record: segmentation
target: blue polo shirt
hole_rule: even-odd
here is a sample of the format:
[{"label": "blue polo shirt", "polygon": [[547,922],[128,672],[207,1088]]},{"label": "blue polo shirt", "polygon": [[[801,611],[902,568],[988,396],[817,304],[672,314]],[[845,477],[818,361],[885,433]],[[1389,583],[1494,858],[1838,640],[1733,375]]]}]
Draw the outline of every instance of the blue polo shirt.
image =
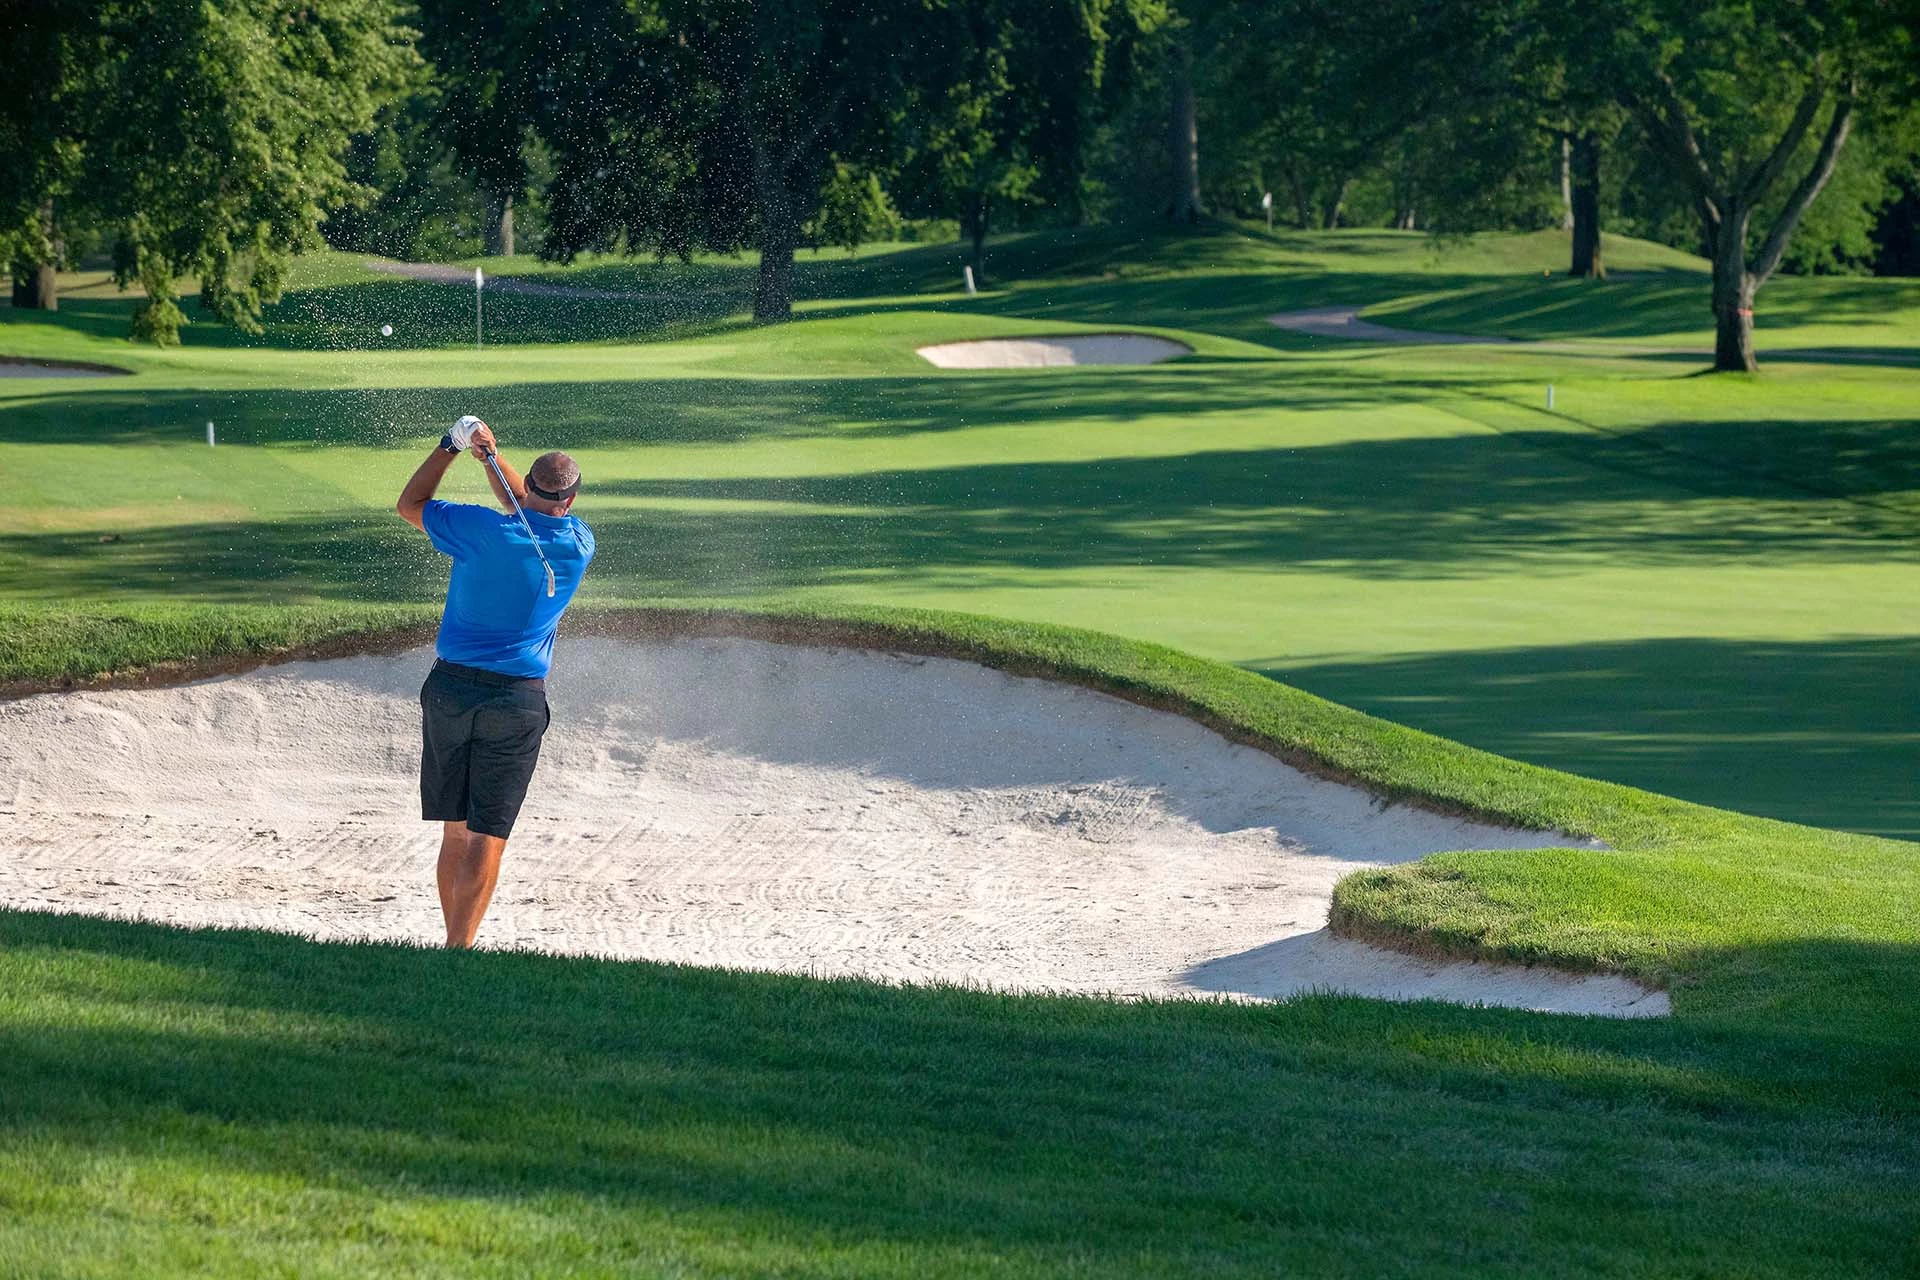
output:
[{"label": "blue polo shirt", "polygon": [[423,525],[434,547],[453,559],[446,604],[436,643],[437,655],[451,662],[517,677],[544,677],[549,671],[556,628],[580,583],[595,551],[595,538],[587,524],[576,516],[555,517],[527,510],[526,517],[555,574],[555,595],[546,596],[544,570],[517,516],[484,506],[429,500],[423,508]]}]

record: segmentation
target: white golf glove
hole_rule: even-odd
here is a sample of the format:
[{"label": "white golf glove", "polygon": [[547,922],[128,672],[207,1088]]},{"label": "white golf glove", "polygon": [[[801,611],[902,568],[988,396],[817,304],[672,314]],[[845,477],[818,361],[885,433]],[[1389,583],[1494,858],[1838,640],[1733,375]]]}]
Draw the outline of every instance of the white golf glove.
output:
[{"label": "white golf glove", "polygon": [[464,415],[459,418],[448,432],[451,443],[463,453],[471,447],[475,428],[484,425],[480,419],[472,415]]}]

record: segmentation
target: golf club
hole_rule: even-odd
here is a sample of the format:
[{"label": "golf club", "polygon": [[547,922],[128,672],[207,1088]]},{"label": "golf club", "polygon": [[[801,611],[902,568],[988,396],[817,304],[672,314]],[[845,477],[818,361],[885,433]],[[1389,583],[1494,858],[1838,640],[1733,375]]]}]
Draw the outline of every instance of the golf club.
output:
[{"label": "golf club", "polygon": [[482,447],[483,456],[506,494],[515,513],[526,530],[545,571],[546,595],[550,598],[556,595],[556,583],[553,568],[544,553],[527,517],[498,463],[494,451]]}]

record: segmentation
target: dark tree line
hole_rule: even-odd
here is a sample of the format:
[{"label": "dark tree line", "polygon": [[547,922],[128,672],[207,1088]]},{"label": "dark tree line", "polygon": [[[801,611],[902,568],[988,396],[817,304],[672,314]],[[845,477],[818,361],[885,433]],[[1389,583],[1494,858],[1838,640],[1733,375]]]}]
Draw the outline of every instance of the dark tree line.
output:
[{"label": "dark tree line", "polygon": [[955,225],[976,278],[985,278],[988,234],[1014,220],[1158,215],[1175,223],[1256,210],[1262,193],[1297,227],[1329,230],[1355,221],[1438,231],[1564,226],[1572,275],[1604,276],[1603,222],[1698,248],[1712,262],[1718,369],[1752,369],[1752,315],[1759,290],[1779,269],[1830,269],[1872,252],[1872,211],[1914,187],[1917,0],[1251,0],[415,0],[0,0],[0,247],[11,263],[15,306],[56,306],[55,270],[80,238],[111,246],[121,279],[146,286],[138,330],[164,342],[182,321],[172,281],[197,275],[208,311],[246,327],[279,291],[288,255],[329,235],[364,249],[398,223],[423,247],[436,203],[475,202],[487,253],[511,253],[531,217],[540,254],[562,261],[589,250],[685,257],[699,251],[758,253],[753,315],[766,322],[791,315],[793,253],[805,241],[856,244],[905,216]]}]

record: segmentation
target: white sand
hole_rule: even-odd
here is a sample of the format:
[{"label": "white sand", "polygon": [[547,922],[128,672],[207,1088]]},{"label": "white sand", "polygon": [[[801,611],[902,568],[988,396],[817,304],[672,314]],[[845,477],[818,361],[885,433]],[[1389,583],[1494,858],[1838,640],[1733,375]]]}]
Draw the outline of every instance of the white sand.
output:
[{"label": "white sand", "polygon": [[1192,354],[1192,348],[1181,342],[1147,335],[1114,333],[1034,338],[976,340],[918,347],[917,354],[940,368],[970,369],[1087,365],[1144,365]]},{"label": "white sand", "polygon": [[0,378],[63,378],[120,376],[129,372],[104,366],[67,363],[26,358],[0,356]]},{"label": "white sand", "polygon": [[[1474,964],[1434,964],[1328,936],[1324,930],[1333,883],[1352,870],[1454,848],[1534,847],[1571,841],[1382,804],[1355,788],[1312,778],[1184,719],[1070,686],[1014,677],[962,662],[732,640],[657,642],[564,640],[550,691],[556,720],[482,934],[482,944],[776,970],[1080,992],[1281,996],[1316,988],[1630,1016],[1665,1013],[1666,997],[1623,979]],[[283,665],[179,688],[42,695],[0,705],[0,903],[196,924],[246,925],[328,938],[439,939],[432,871],[438,828],[417,820],[418,688],[431,654]]]},{"label": "white sand", "polygon": [[1360,319],[1358,307],[1326,307],[1276,314],[1268,317],[1269,323],[1286,330],[1318,336],[1409,345],[1506,345],[1512,340],[1503,337],[1447,333],[1396,328]]}]

